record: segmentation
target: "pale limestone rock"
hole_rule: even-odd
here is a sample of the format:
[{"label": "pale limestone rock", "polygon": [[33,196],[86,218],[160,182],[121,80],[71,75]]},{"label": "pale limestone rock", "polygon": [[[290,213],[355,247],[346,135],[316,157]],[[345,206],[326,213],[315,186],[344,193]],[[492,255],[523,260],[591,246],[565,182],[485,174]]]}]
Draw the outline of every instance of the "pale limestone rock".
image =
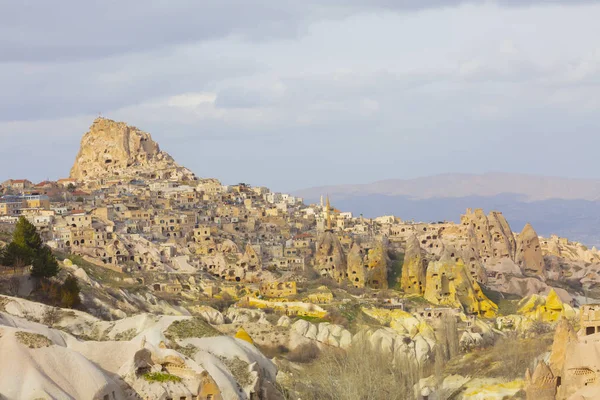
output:
[{"label": "pale limestone rock", "polygon": [[340,337],[339,344],[341,348],[345,349],[349,347],[351,345],[352,341],[352,334],[347,330],[343,330],[339,336]]},{"label": "pale limestone rock", "polygon": [[217,310],[211,307],[207,306],[202,306],[195,310],[201,317],[209,323],[213,325],[221,325],[225,323],[225,318],[223,314]]},{"label": "pale limestone rock", "polygon": [[308,321],[301,319],[298,320],[292,325],[292,329],[299,334],[305,337],[311,325]]},{"label": "pale limestone rock", "polygon": [[308,330],[305,335],[306,337],[310,339],[317,340],[318,333],[318,329],[315,325],[311,324],[309,324],[309,326]]},{"label": "pale limestone rock", "polygon": [[544,261],[538,235],[530,224],[526,224],[522,231],[517,238],[517,250],[515,258],[515,261],[522,269],[526,273],[538,276],[544,276]]},{"label": "pale limestone rock", "polygon": [[284,327],[290,327],[291,325],[291,320],[290,318],[286,316],[283,316],[278,320],[277,325],[277,326]]},{"label": "pale limestone rock", "polygon": [[196,179],[191,171],[176,164],[172,157],[160,149],[159,145],[153,141],[149,134],[125,123],[103,118],[97,118],[82,139],[80,149],[71,171],[70,177],[83,182],[89,182],[124,178],[133,179],[169,179],[182,181]]}]

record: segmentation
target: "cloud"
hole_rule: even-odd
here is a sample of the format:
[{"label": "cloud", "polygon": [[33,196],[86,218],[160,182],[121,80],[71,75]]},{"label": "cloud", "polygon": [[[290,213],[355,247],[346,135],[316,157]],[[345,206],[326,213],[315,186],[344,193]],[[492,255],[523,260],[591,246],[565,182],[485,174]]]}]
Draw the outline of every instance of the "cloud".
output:
[{"label": "cloud", "polygon": [[250,41],[260,41],[287,38],[295,38],[302,34],[310,23],[325,19],[341,19],[364,12],[375,12],[383,10],[404,12],[453,7],[465,4],[495,4],[499,6],[516,7],[540,5],[575,5],[596,3],[590,0],[473,0],[308,0],[301,2],[286,0],[207,0],[203,1],[187,0],[170,1],[166,0],[94,0],[90,1],[70,0],[55,1],[37,0],[22,1],[0,0],[0,62],[68,62],[109,57],[166,48],[171,46],[224,38],[235,35]]},{"label": "cloud", "polygon": [[[147,131],[181,163],[195,170],[201,176],[213,176],[228,182],[242,181],[288,189],[319,184],[366,181],[442,172],[518,168],[531,173],[543,168],[560,170],[558,160],[562,149],[575,147],[561,142],[574,137],[579,143],[595,143],[595,127],[599,122],[597,45],[599,6],[561,2],[364,1],[194,2],[143,2],[70,2],[4,2],[0,24],[0,136],[4,143],[0,168],[3,177],[28,176],[33,179],[65,176],[73,161],[80,138],[98,112],[113,119],[124,120]],[[577,153],[584,172],[571,161],[559,175],[592,173],[593,146],[583,146]],[[22,154],[28,154],[28,162],[22,164]]]}]

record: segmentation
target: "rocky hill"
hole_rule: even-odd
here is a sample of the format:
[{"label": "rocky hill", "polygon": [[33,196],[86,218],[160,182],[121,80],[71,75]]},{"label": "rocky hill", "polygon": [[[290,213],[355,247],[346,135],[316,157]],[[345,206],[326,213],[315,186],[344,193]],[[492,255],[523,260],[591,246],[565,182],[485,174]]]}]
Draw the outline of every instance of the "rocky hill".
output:
[{"label": "rocky hill", "polygon": [[195,180],[194,174],[189,170],[178,165],[170,155],[160,149],[159,145],[155,142],[149,134],[123,122],[117,122],[104,118],[97,118],[82,139],[80,149],[70,173],[71,178],[84,182],[91,182],[103,180],[118,179],[125,177],[152,179]]}]

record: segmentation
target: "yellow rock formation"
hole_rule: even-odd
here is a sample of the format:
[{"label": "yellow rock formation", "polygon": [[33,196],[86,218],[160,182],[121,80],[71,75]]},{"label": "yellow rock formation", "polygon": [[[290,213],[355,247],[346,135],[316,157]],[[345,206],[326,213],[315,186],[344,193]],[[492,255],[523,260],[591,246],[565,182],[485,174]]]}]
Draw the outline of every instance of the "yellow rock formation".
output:
[{"label": "yellow rock formation", "polygon": [[421,248],[418,239],[416,235],[412,235],[407,241],[405,253],[404,262],[402,269],[401,284],[402,290],[407,293],[412,294],[423,295],[425,292],[425,286],[427,263],[426,264],[425,254]]},{"label": "yellow rock formation", "polygon": [[240,328],[236,334],[235,337],[236,338],[243,340],[251,344],[255,344],[253,340],[247,332],[242,328]]},{"label": "yellow rock formation", "polygon": [[426,280],[425,299],[435,304],[464,309],[466,313],[479,315],[483,317],[490,318],[494,317],[497,313],[498,307],[484,295],[478,283],[473,280],[469,275],[465,266],[461,258],[457,257],[448,250],[444,250],[439,261],[431,262],[427,270]]},{"label": "yellow rock formation", "polygon": [[562,302],[556,292],[552,289],[546,297],[534,294],[523,299],[519,304],[518,314],[523,315],[531,319],[546,322],[555,322],[562,316],[568,318],[572,318],[576,316],[575,310],[569,305]]}]

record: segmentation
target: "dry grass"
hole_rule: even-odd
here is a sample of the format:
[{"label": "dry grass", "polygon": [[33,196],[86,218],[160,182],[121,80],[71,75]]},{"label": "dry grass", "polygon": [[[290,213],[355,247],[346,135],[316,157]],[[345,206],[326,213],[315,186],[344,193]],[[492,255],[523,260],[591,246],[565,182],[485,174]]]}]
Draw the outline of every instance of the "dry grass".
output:
[{"label": "dry grass", "polygon": [[491,347],[484,349],[474,351],[463,356],[452,359],[446,367],[444,371],[445,375],[456,374],[464,376],[479,377],[501,378],[512,379],[523,378],[527,368],[532,368],[533,361],[539,356],[550,349],[552,341],[552,333],[547,333],[542,335],[531,338],[521,338],[514,336],[508,336],[499,340]]},{"label": "dry grass", "polygon": [[249,370],[249,364],[242,360],[237,357],[231,358],[219,357],[221,360],[227,367],[237,382],[243,387],[250,386],[253,382],[252,376]]},{"label": "dry grass", "polygon": [[52,346],[53,342],[45,336],[40,334],[39,334],[20,331],[15,333],[15,336],[20,343],[30,348],[30,349],[34,349]]},{"label": "dry grass", "polygon": [[10,300],[7,298],[0,296],[0,312],[6,312],[5,306],[8,304]]},{"label": "dry grass", "polygon": [[218,330],[214,328],[203,319],[199,317],[194,317],[194,318],[183,320],[173,322],[165,332],[165,335],[169,340],[174,341],[177,339],[198,338],[220,336],[221,334]]},{"label": "dry grass", "polygon": [[132,340],[136,335],[137,337],[137,333],[136,329],[132,328],[127,330],[117,333],[114,338],[115,341],[128,341]]},{"label": "dry grass", "polygon": [[321,357],[313,363],[305,367],[300,375],[295,374],[287,390],[296,394],[294,397],[310,400],[405,400],[412,399],[412,388],[420,376],[416,365],[398,362],[394,363],[390,354],[376,351],[367,343],[355,343],[346,351],[335,349],[329,349],[323,352]]}]

